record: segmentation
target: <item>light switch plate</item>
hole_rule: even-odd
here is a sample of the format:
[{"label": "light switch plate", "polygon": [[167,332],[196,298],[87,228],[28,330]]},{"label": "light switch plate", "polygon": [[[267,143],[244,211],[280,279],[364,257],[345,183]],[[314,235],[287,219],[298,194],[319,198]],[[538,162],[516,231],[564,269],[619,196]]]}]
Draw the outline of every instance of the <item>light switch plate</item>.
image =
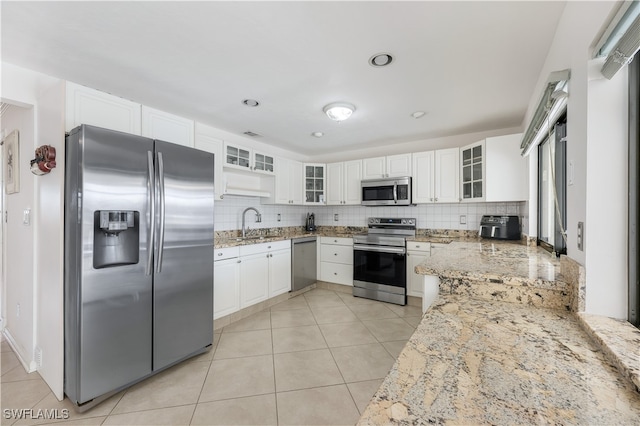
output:
[{"label": "light switch plate", "polygon": [[467,215],[460,215],[459,223],[461,224],[465,224],[467,223],[466,216]]},{"label": "light switch plate", "polygon": [[23,212],[23,224],[27,226],[31,225],[30,224],[30,214],[31,210],[29,209],[25,209]]},{"label": "light switch plate", "polygon": [[339,216],[336,212],[336,214],[334,214],[334,221],[339,221]]}]

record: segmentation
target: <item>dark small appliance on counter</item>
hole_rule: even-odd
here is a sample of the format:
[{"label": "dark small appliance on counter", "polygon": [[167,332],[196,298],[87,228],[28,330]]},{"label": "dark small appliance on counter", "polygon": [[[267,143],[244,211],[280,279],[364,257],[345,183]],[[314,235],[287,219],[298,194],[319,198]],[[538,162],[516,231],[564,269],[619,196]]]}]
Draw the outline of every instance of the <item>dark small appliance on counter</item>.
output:
[{"label": "dark small appliance on counter", "polygon": [[521,230],[519,217],[514,215],[506,215],[502,216],[492,215],[483,215],[480,224],[479,236],[483,238],[501,239],[510,240],[517,240],[521,238]]},{"label": "dark small appliance on counter", "polygon": [[306,231],[311,232],[315,232],[316,230],[314,213],[308,213],[306,219],[306,223],[305,227]]}]

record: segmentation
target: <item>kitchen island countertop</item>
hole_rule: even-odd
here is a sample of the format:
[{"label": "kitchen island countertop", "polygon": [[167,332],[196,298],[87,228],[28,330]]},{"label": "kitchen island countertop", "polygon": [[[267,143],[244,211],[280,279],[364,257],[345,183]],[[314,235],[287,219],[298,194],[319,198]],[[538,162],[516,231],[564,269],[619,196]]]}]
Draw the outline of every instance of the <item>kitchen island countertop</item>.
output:
[{"label": "kitchen island countertop", "polygon": [[607,361],[599,348],[581,328],[574,314],[566,311],[536,308],[532,306],[476,299],[455,295],[441,295],[425,315],[389,373],[359,420],[359,425],[403,424],[598,424],[637,425],[640,418],[640,393]]}]

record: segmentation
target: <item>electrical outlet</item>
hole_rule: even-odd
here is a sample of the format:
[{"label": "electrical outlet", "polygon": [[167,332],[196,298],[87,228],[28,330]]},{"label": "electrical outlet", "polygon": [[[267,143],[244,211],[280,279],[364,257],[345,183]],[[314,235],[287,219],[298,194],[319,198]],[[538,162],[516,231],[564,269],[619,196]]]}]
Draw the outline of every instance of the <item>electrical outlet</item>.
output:
[{"label": "electrical outlet", "polygon": [[466,216],[467,215],[460,215],[459,223],[461,224],[465,224],[467,223]]},{"label": "electrical outlet", "polygon": [[576,238],[577,242],[577,246],[580,251],[584,251],[584,223],[582,222],[578,222],[578,228]]},{"label": "electrical outlet", "polygon": [[334,214],[334,221],[339,221],[339,216],[336,212],[336,214]]},{"label": "electrical outlet", "polygon": [[279,212],[277,215],[277,221],[280,222],[281,220],[281,215]]}]

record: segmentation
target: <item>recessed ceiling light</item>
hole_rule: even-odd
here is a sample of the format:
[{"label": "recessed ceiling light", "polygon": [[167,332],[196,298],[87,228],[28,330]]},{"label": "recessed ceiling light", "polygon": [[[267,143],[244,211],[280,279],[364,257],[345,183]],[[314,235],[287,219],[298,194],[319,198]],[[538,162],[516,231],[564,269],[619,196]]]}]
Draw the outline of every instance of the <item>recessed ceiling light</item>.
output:
[{"label": "recessed ceiling light", "polygon": [[312,134],[311,135],[317,138],[319,138],[325,135],[324,134],[323,132],[312,132]]},{"label": "recessed ceiling light", "polygon": [[338,122],[343,121],[349,118],[355,110],[357,108],[353,105],[348,103],[340,102],[337,102],[326,105],[323,110],[328,117],[333,120]]},{"label": "recessed ceiling light", "polygon": [[383,67],[388,65],[392,63],[393,59],[392,55],[388,53],[378,53],[369,58],[369,64],[374,67]]},{"label": "recessed ceiling light", "polygon": [[417,112],[413,112],[411,115],[414,119],[418,119],[421,118],[426,115],[426,112],[422,111],[415,111]]},{"label": "recessed ceiling light", "polygon": [[257,100],[251,99],[245,99],[241,102],[245,105],[251,107],[256,107],[260,105],[260,104]]}]

